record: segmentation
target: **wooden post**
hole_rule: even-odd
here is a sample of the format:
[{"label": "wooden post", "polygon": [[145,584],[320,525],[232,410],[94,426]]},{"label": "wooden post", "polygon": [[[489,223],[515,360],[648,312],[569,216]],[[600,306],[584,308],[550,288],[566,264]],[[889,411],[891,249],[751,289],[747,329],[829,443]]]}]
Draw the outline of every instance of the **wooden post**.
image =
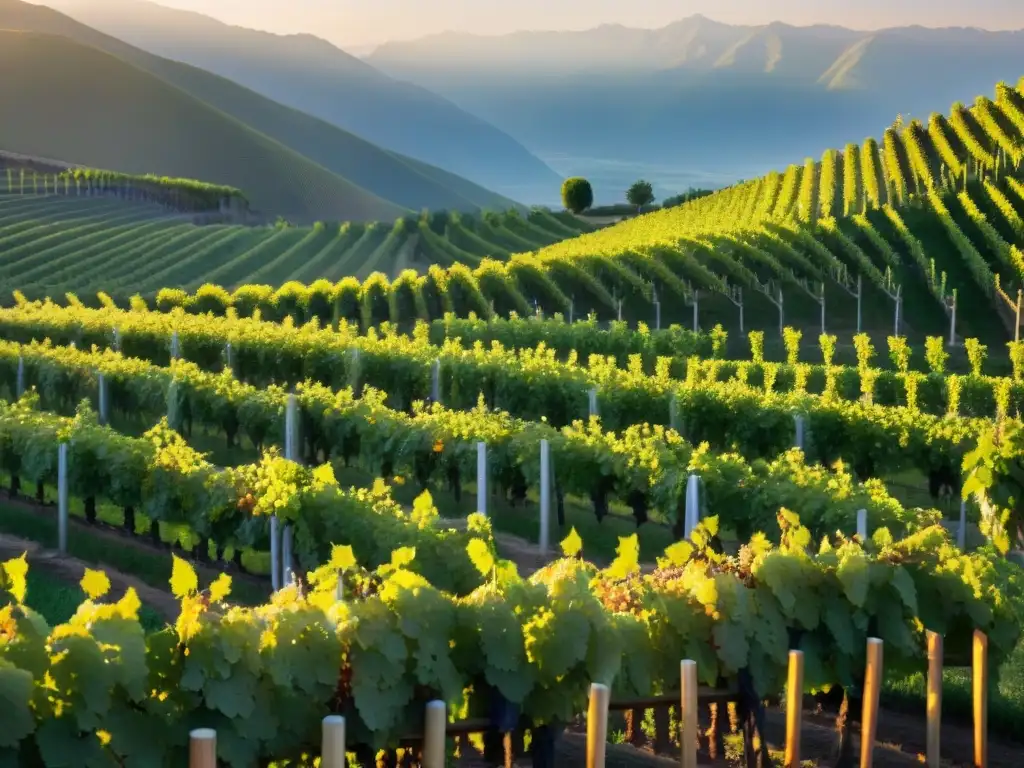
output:
[{"label": "wooden post", "polygon": [[436,403],[441,403],[440,384],[440,360],[436,358],[432,365],[431,372],[431,400]]},{"label": "wooden post", "polygon": [[345,719],[337,715],[331,715],[324,718],[322,722],[322,729],[321,768],[345,768],[346,753],[345,748]]},{"label": "wooden post", "polygon": [[973,640],[972,689],[973,697],[974,731],[974,768],[987,768],[988,751],[987,747],[988,723],[988,662],[987,653],[988,641],[987,637],[983,632],[975,630]]},{"label": "wooden post", "polygon": [[178,407],[178,391],[176,379],[172,379],[168,386],[167,403],[167,414],[168,426],[173,430],[178,431],[180,428],[178,421],[179,412]]},{"label": "wooden post", "polygon": [[587,768],[605,768],[605,761],[607,741],[607,726],[610,697],[610,689],[606,685],[595,683],[591,685],[587,722],[587,737],[586,764]]},{"label": "wooden post", "polygon": [[688,540],[700,521],[700,499],[699,480],[698,476],[694,474],[690,474],[688,480],[686,491],[684,513],[684,539]]},{"label": "wooden post", "polygon": [[293,531],[291,525],[287,524],[283,526],[281,540],[281,588],[290,586],[293,581],[292,542]]},{"label": "wooden post", "polygon": [[58,449],[58,548],[61,553],[67,553],[67,539],[69,506],[68,493],[68,446],[67,442],[60,442]]},{"label": "wooden post", "polygon": [[446,738],[447,716],[445,702],[438,700],[427,702],[425,716],[423,753],[422,768],[445,768],[446,758]]},{"label": "wooden post", "polygon": [[299,458],[298,421],[298,407],[296,395],[293,393],[288,395],[286,403],[285,418],[285,458],[291,461],[298,462]]},{"label": "wooden post", "polygon": [[271,578],[272,590],[276,591],[281,588],[280,579],[279,534],[279,528],[278,519],[275,514],[270,517],[270,548],[271,570]]},{"label": "wooden post", "polygon": [[786,717],[785,768],[799,768],[801,747],[804,668],[804,655],[802,651],[792,649],[789,653],[788,678],[786,692]]},{"label": "wooden post", "polygon": [[216,732],[212,729],[195,729],[190,732],[189,768],[217,768],[216,751]]},{"label": "wooden post", "polygon": [[861,757],[860,764],[861,768],[871,768],[873,763],[873,752],[877,729],[879,699],[882,677],[883,655],[883,640],[876,638],[867,638],[867,660],[863,693],[863,702],[861,730]]},{"label": "wooden post", "polygon": [[680,667],[681,680],[680,725],[681,729],[680,740],[682,768],[697,768],[697,750],[699,729],[698,714],[698,690],[697,667],[696,662],[692,660],[682,660]]},{"label": "wooden post", "polygon": [[941,744],[940,733],[942,702],[943,636],[929,630],[926,634],[927,639],[928,668],[926,701],[927,715],[927,730],[926,751],[927,765],[931,768],[940,768],[940,758]]},{"label": "wooden post", "polygon": [[549,547],[550,525],[551,482],[550,471],[550,445],[548,439],[542,439],[540,445],[540,516],[539,547],[541,554],[547,554]]},{"label": "wooden post", "polygon": [[476,443],[477,453],[477,511],[486,516],[487,514],[487,458],[486,443],[479,441]]},{"label": "wooden post", "polygon": [[109,421],[109,396],[107,384],[105,377],[103,373],[98,373],[98,419],[100,424],[106,426]]}]

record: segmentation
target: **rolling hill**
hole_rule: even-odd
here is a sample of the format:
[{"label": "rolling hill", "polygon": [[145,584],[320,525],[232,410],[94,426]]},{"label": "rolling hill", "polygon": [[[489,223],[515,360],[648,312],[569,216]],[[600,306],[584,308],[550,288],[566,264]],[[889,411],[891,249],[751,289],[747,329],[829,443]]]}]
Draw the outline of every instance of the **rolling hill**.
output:
[{"label": "rolling hill", "polygon": [[402,208],[373,195],[171,85],[111,55],[56,35],[0,30],[0,66],[4,72],[18,74],[0,79],[0,148],[131,173],[155,173],[227,184],[243,189],[257,210],[303,219],[323,218],[365,220],[392,219],[405,213]]},{"label": "rolling hill", "polygon": [[[955,103],[947,115],[933,114],[928,122],[897,122],[877,138],[826,151],[820,161],[811,159],[691,201],[576,237],[549,213],[536,212],[524,220],[483,218],[464,224],[457,215],[420,221],[420,236],[426,245],[472,265],[431,272],[419,288],[434,317],[449,309],[430,298],[440,285],[457,284],[461,303],[452,310],[481,315],[528,311],[534,301],[547,313],[562,312],[576,319],[594,311],[601,320],[620,319],[662,327],[674,322],[707,330],[720,322],[733,337],[758,329],[775,345],[788,325],[811,340],[826,332],[844,340],[861,330],[875,336],[877,346],[894,333],[919,344],[927,335],[960,343],[972,336],[997,354],[1015,334],[1014,307],[1024,292],[1024,80],[1017,88],[1000,82],[992,98],[978,96],[970,107]],[[517,248],[517,242],[542,220],[551,232],[561,229],[559,241],[537,249]],[[403,296],[411,285],[397,282],[387,289]],[[972,347],[968,354],[984,356],[985,349]]]},{"label": "rolling hill", "polygon": [[426,272],[431,265],[450,266],[458,259],[468,264],[481,264],[482,256],[505,254],[511,240],[534,249],[575,235],[588,228],[585,224],[538,212],[527,218],[514,211],[488,215],[489,222],[467,214],[436,214],[429,218],[405,217],[392,222],[348,222],[300,227],[202,224],[168,206],[130,200],[111,194],[78,192],[76,183],[67,187],[52,174],[0,170],[0,284],[5,294],[18,289],[30,296],[76,292],[85,299],[99,291],[124,299],[136,293],[152,296],[164,286],[192,290],[209,281],[232,288],[248,283],[279,285],[290,281],[313,282],[321,278],[335,282],[351,275],[361,280],[378,271],[394,279],[408,268]]},{"label": "rolling hill", "polygon": [[462,210],[505,209],[515,205],[513,201],[439,168],[390,152],[324,121],[278,103],[227,79],[194,67],[154,55],[102,33],[48,7],[12,0],[0,0],[0,28],[60,35],[113,55],[161,79],[297,152],[377,196],[403,207],[418,210],[425,208]]},{"label": "rolling hill", "polygon": [[[135,0],[53,0],[50,4],[83,22],[145,50],[224,76],[270,98],[320,118],[392,150],[442,168],[521,201],[534,202],[538,193],[556,198],[560,177],[508,134],[432,92],[411,83],[394,79],[314,35],[276,35],[224,24],[208,17]],[[415,131],[409,128],[410,115],[415,121]]]}]

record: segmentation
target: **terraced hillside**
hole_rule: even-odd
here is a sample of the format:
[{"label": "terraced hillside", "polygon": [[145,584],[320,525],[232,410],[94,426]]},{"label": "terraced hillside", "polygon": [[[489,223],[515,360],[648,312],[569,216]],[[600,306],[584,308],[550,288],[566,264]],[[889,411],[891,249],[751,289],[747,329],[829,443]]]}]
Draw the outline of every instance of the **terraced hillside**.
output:
[{"label": "terraced hillside", "polygon": [[730,301],[741,290],[754,311],[746,316],[760,327],[777,328],[779,290],[789,319],[813,328],[822,291],[832,327],[851,330],[851,291],[859,277],[866,291],[866,322],[893,327],[897,292],[901,301],[904,330],[941,332],[956,300],[961,308],[958,331],[992,337],[1006,335],[1006,298],[1013,298],[1024,274],[1024,183],[1020,167],[1024,154],[1024,92],[1000,82],[992,99],[980,95],[971,107],[955,103],[948,116],[933,113],[928,123],[896,121],[880,138],[826,151],[820,161],[810,159],[680,207],[650,214],[599,232],[542,250],[535,255],[545,260],[603,257],[631,265],[667,292],[680,289],[673,279],[659,280],[658,271],[666,268],[692,288],[720,297],[716,303],[727,312]]},{"label": "terraced hillside", "polygon": [[[676,323],[708,329],[719,323],[730,333],[767,330],[766,341],[777,345],[786,325],[813,339],[824,330],[846,339],[863,330],[877,338],[897,334],[921,343],[928,336],[975,338],[997,349],[1013,336],[1014,311],[1024,270],[1024,91],[1000,83],[995,100],[979,97],[971,109],[955,104],[949,117],[933,114],[928,125],[898,122],[882,136],[823,156],[684,204],[574,237],[575,219],[566,214],[465,220],[457,215],[435,215],[419,220],[420,247],[439,265],[455,259],[465,265],[388,286],[378,280],[373,289],[391,295],[413,291],[379,318],[406,321],[409,307],[419,306],[418,317],[438,318],[446,312],[508,315],[540,309],[578,319],[592,312],[603,320],[618,318],[650,325]],[[537,225],[560,239],[539,249],[526,244],[543,236]],[[451,283],[458,284],[458,298],[452,298]]]},{"label": "terraced hillside", "polygon": [[460,232],[479,227],[478,250],[499,252],[501,241],[484,240],[518,230],[522,239],[538,247],[582,230],[566,226],[574,220],[537,212],[528,219],[515,212],[494,215],[489,224],[469,216],[452,215],[460,227],[435,236],[426,224],[411,216],[386,223],[317,224],[310,227],[197,224],[188,216],[176,215],[164,207],[114,198],[56,194],[33,194],[34,178],[11,177],[12,185],[0,174],[0,195],[0,282],[7,293],[18,288],[29,296],[73,292],[84,296],[101,290],[111,295],[125,297],[138,293],[154,295],[160,288],[175,287],[191,290],[210,282],[231,287],[249,283],[276,285],[291,281],[311,282],[323,278],[336,282],[349,275],[362,279],[377,271],[393,277],[409,267],[426,271],[431,264],[451,265],[461,257],[479,263],[479,257],[461,252],[454,238]]}]

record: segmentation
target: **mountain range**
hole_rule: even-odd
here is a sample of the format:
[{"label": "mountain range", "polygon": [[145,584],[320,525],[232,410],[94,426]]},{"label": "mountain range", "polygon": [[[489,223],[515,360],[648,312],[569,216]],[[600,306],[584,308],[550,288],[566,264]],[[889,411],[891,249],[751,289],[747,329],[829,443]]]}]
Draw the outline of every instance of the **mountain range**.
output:
[{"label": "mountain range", "polygon": [[[27,143],[3,148],[121,170],[180,174],[196,170],[168,148],[195,137],[187,130],[212,108],[223,137],[240,130],[234,153],[210,151],[201,176],[215,182],[256,185],[249,190],[259,207],[297,217],[392,216],[398,210],[504,208],[519,202],[556,204],[562,177],[579,174],[592,178],[598,203],[622,201],[625,188],[639,176],[652,180],[659,198],[691,187],[721,186],[878,133],[901,113],[906,119],[944,110],[961,94],[983,92],[996,80],[1016,81],[1024,72],[1024,32],[912,27],[862,31],[833,26],[729,25],[696,15],[655,30],[606,25],[580,32],[525,32],[489,37],[451,32],[382,45],[362,60],[311,34],[279,35],[226,24],[209,17],[137,0],[41,0],[68,13],[15,0],[0,0],[0,28],[58,35],[107,54],[187,95],[171,123],[142,132],[115,91],[96,92],[97,82],[83,82],[80,89],[125,118],[89,135],[57,140],[55,122],[38,131],[23,115],[15,116]],[[17,87],[44,100],[54,81],[33,83],[31,69],[15,67]],[[66,70],[66,77],[90,81],[89,71]]]},{"label": "mountain range", "polygon": [[[125,172],[191,177],[243,187],[257,211],[294,220],[389,220],[424,208],[472,211],[509,208],[519,203],[454,173],[373,143],[332,123],[287,106],[211,72],[137,48],[45,6],[10,0],[0,0],[0,30],[5,30],[5,77],[0,79],[0,149]],[[451,106],[453,118],[495,137],[516,165],[540,167],[540,183],[557,187],[561,179],[501,132]],[[488,156],[503,163],[504,150],[475,157],[485,167]]]},{"label": "mountain range", "polygon": [[390,76],[312,34],[279,35],[226,24],[207,16],[136,0],[45,0],[46,4],[91,27],[158,56],[185,63],[223,77],[283,104],[325,121],[387,149],[439,167],[508,196],[530,202],[535,192],[551,188],[556,196],[561,178],[509,135],[423,87]]},{"label": "mountain range", "polygon": [[694,15],[656,30],[607,25],[580,32],[521,32],[498,36],[446,33],[380,46],[365,60],[383,72],[427,87],[512,134],[563,174],[588,173],[608,157],[605,197],[618,199],[639,168],[647,170],[664,192],[692,183],[733,181],[799,160],[806,154],[880,133],[897,115],[927,117],[931,111],[944,111],[964,93],[985,92],[995,80],[1016,81],[1024,72],[1024,31],[992,32],[979,29],[910,27],[862,31],[833,26],[798,27],[780,23],[757,26],[729,25]]}]

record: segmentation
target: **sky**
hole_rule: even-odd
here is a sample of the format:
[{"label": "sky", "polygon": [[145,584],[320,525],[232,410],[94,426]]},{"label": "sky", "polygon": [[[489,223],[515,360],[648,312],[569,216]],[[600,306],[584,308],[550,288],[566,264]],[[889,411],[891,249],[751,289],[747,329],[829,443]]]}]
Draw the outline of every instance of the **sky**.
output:
[{"label": "sky", "polygon": [[501,34],[524,29],[536,30],[585,29],[610,22],[636,27],[659,27],[697,12],[724,23],[761,24],[777,20],[799,25],[827,23],[862,29],[919,24],[926,26],[976,26],[992,29],[1024,29],[1024,0],[286,0],[159,0],[160,4],[200,12],[229,23],[283,33],[312,32],[343,47],[369,49],[388,40],[410,39],[450,30],[486,34]]}]

